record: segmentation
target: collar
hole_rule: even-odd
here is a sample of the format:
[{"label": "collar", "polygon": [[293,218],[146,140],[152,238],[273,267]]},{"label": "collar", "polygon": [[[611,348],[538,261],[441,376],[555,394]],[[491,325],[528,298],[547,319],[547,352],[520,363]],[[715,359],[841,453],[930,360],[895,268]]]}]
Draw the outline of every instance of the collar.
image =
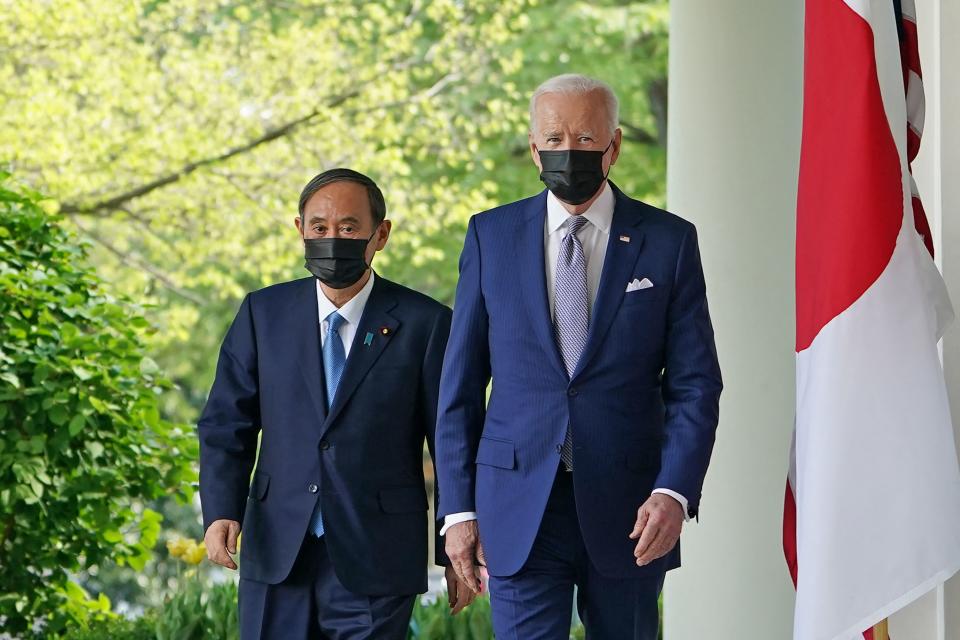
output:
[{"label": "collar", "polygon": [[323,293],[319,280],[316,281],[319,316],[321,323],[332,313],[336,310],[349,324],[358,325],[373,288],[375,277],[373,270],[371,269],[370,277],[364,286],[357,294],[338,309]]},{"label": "collar", "polygon": [[[583,215],[589,222],[605,233],[609,235],[615,204],[615,197],[608,181],[605,181],[603,189],[600,195]],[[563,226],[570,215],[553,193],[548,190],[547,197],[547,215],[548,233],[552,234]]]}]

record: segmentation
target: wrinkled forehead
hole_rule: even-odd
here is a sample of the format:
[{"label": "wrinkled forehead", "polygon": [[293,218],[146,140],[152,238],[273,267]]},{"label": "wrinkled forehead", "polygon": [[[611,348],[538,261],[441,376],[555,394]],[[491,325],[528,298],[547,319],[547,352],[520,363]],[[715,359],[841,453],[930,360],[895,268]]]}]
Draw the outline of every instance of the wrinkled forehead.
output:
[{"label": "wrinkled forehead", "polygon": [[531,124],[532,133],[542,135],[564,131],[579,133],[590,133],[596,135],[607,132],[609,120],[603,95],[598,90],[584,93],[546,93],[538,97],[534,111],[534,120]]}]

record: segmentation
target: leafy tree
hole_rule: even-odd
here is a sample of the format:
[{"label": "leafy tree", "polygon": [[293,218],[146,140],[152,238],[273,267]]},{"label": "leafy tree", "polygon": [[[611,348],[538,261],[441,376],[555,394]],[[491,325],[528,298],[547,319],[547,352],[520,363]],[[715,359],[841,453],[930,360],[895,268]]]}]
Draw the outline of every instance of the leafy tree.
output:
[{"label": "leafy tree", "polygon": [[48,214],[39,206],[40,196],[13,185],[8,174],[0,174],[0,512],[0,614],[5,632],[51,636],[69,623],[110,608],[106,599],[89,600],[70,574],[105,563],[117,562],[142,569],[160,532],[160,514],[143,507],[143,501],[169,493],[188,493],[196,446],[185,430],[160,419],[158,395],[169,386],[152,360],[144,357],[143,333],[149,328],[138,307],[106,292],[103,283],[86,263],[86,248],[62,226],[62,219]]},{"label": "leafy tree", "polygon": [[335,165],[348,165],[372,175],[384,189],[396,233],[377,267],[387,275],[451,303],[465,222],[472,213],[541,189],[526,147],[527,102],[530,91],[547,76],[578,70],[605,78],[619,91],[627,146],[613,177],[632,194],[661,204],[664,192],[667,22],[666,0],[595,2],[516,0],[388,0],[374,3],[357,0],[154,0],[119,4],[105,0],[62,0],[56,3],[10,0],[0,18],[0,154],[19,175],[54,197],[61,211],[93,244],[99,271],[122,291],[153,307],[148,312],[160,329],[149,341],[157,360],[178,384],[179,393],[168,395],[166,409],[182,420],[193,420],[209,386],[219,341],[244,291],[305,274],[292,222],[300,187],[315,173]]},{"label": "leafy tree", "polygon": [[[124,4],[103,0],[6,0],[0,16],[0,162],[52,198],[49,205],[63,216],[61,223],[90,241],[90,259],[110,289],[138,301],[157,331],[143,337],[151,355],[176,383],[162,394],[161,416],[192,423],[210,388],[218,345],[244,291],[306,274],[292,222],[301,185],[322,169],[343,164],[371,175],[383,187],[395,231],[376,268],[388,276],[451,303],[457,275],[456,263],[469,215],[541,190],[527,147],[527,100],[535,85],[551,75],[578,70],[607,80],[620,94],[625,146],[612,178],[630,194],[660,205],[664,201],[668,0],[382,0],[141,0]],[[145,579],[151,586],[170,577],[162,544],[147,572],[120,581],[116,568],[95,565],[76,574],[88,588],[128,600]],[[149,503],[186,529],[181,508],[174,514],[162,503]]]}]

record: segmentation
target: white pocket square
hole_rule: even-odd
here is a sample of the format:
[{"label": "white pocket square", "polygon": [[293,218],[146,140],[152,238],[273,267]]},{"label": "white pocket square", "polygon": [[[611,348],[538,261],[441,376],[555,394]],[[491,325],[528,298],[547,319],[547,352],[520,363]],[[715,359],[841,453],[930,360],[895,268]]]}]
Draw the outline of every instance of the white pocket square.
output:
[{"label": "white pocket square", "polygon": [[644,289],[652,288],[654,286],[652,282],[647,278],[641,280],[635,279],[628,284],[626,288],[627,293]]}]

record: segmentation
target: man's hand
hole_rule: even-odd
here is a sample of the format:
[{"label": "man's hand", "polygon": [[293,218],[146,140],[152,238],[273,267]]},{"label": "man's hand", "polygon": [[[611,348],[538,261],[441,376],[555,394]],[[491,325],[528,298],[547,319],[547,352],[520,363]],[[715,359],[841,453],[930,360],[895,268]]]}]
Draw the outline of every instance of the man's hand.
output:
[{"label": "man's hand", "polygon": [[650,496],[639,509],[636,523],[628,538],[638,540],[634,553],[637,565],[644,566],[668,553],[676,545],[681,532],[684,520],[683,508],[677,500],[665,494],[656,493]]},{"label": "man's hand", "polygon": [[452,525],[445,534],[445,551],[460,582],[475,595],[481,592],[481,582],[477,565],[486,566],[485,558],[479,540],[477,520],[471,520]]},{"label": "man's hand", "polygon": [[230,556],[237,552],[237,540],[240,530],[240,523],[232,520],[221,519],[213,522],[208,528],[204,537],[204,541],[208,558],[211,562],[233,570],[237,569],[237,565]]},{"label": "man's hand", "polygon": [[452,566],[445,568],[445,578],[447,586],[449,607],[451,607],[451,614],[455,615],[461,611],[466,607],[475,599],[477,594],[472,591],[460,580]]}]

